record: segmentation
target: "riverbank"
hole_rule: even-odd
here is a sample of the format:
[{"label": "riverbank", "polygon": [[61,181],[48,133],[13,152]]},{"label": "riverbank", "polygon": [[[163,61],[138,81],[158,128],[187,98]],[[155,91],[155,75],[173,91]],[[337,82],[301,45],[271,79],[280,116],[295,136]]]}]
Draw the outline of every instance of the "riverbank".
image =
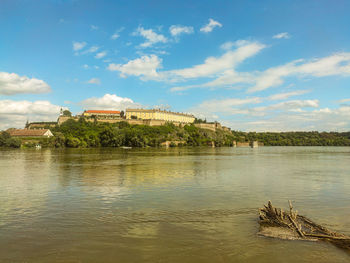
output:
[{"label": "riverbank", "polygon": [[170,123],[162,126],[132,125],[126,122],[110,123],[87,122],[83,119],[77,120],[70,119],[62,124],[53,127],[49,127],[54,136],[49,138],[39,137],[24,137],[18,138],[12,137],[7,133],[3,131],[0,135],[0,147],[11,147],[15,148],[22,147],[34,147],[37,145],[44,147],[63,148],[61,147],[78,148],[113,147],[159,147],[164,146],[171,147],[194,146],[201,146],[220,147],[224,146],[231,147],[236,145],[243,145],[253,141],[258,141],[260,145],[271,146],[350,146],[350,132],[339,133],[335,132],[268,132],[264,133],[216,130],[215,131],[197,127],[193,125],[176,126]]}]

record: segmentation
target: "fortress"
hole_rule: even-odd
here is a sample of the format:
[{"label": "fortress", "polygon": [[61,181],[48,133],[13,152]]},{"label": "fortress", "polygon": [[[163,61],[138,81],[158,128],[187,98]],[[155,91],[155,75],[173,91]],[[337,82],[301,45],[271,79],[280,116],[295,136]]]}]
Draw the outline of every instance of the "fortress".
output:
[{"label": "fortress", "polygon": [[194,124],[196,127],[213,131],[221,130],[230,132],[230,128],[222,126],[219,122],[206,123],[195,123],[196,119],[194,115],[163,110],[157,109],[126,109],[125,114],[123,111],[111,110],[85,110],[81,115],[71,116],[64,115],[62,109],[57,121],[58,122],[35,122],[26,124],[26,128],[31,129],[38,129],[49,128],[57,125],[61,125],[69,119],[78,120],[82,118],[89,122],[107,122],[109,123],[126,122],[132,125],[163,126],[170,122],[176,126],[183,126],[189,124]]},{"label": "fortress", "polygon": [[195,121],[195,117],[192,115],[187,114],[168,111],[161,110],[157,109],[126,109],[126,119],[133,119],[154,120],[159,120],[171,122],[186,123],[192,123]]}]

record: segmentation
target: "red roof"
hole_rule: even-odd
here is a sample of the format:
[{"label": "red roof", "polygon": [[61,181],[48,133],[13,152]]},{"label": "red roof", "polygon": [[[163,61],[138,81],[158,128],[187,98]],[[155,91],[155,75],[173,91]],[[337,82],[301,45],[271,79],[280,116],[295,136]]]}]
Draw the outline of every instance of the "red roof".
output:
[{"label": "red roof", "polygon": [[9,131],[9,134],[12,136],[29,136],[27,137],[34,136],[44,136],[44,134],[49,130],[47,129],[36,129],[38,130],[32,129],[19,129],[15,130]]},{"label": "red roof", "polygon": [[85,113],[96,113],[111,114],[120,114],[120,111],[103,110],[102,110],[86,110]]}]

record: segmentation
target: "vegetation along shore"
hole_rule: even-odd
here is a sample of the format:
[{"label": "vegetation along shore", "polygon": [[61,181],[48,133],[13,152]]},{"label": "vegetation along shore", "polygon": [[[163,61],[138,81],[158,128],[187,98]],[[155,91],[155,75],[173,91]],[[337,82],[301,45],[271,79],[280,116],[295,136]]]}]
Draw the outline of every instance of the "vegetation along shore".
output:
[{"label": "vegetation along shore", "polygon": [[53,147],[57,148],[66,147],[76,148],[103,147],[120,147],[124,146],[133,147],[141,147],[180,146],[227,146],[231,147],[240,142],[258,141],[265,146],[350,146],[350,132],[344,132],[342,133],[334,132],[249,132],[218,130],[214,131],[197,127],[193,124],[176,126],[171,123],[161,126],[133,125],[126,122],[111,123],[89,122],[82,118],[77,120],[70,119],[62,124],[48,127],[54,136],[48,137],[12,137],[8,131],[4,131],[0,132],[0,147],[11,147],[15,148],[24,147],[34,147],[39,144],[42,147]]}]

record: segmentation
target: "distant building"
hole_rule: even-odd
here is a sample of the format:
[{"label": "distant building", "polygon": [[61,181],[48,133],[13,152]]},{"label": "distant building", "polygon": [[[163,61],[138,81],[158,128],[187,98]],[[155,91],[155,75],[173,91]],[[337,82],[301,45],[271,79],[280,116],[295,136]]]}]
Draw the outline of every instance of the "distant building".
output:
[{"label": "distant building", "polygon": [[17,129],[9,131],[8,131],[11,136],[16,137],[51,137],[53,136],[52,132],[48,129]]},{"label": "distant building", "polygon": [[181,113],[166,111],[161,110],[157,109],[126,109],[126,119],[132,119],[153,120],[160,120],[170,122],[189,123],[193,123],[195,119],[196,118],[192,115]]},{"label": "distant building", "polygon": [[95,117],[99,119],[118,119],[122,116],[120,116],[120,111],[104,110],[87,110],[83,112],[83,116],[86,117]]}]

